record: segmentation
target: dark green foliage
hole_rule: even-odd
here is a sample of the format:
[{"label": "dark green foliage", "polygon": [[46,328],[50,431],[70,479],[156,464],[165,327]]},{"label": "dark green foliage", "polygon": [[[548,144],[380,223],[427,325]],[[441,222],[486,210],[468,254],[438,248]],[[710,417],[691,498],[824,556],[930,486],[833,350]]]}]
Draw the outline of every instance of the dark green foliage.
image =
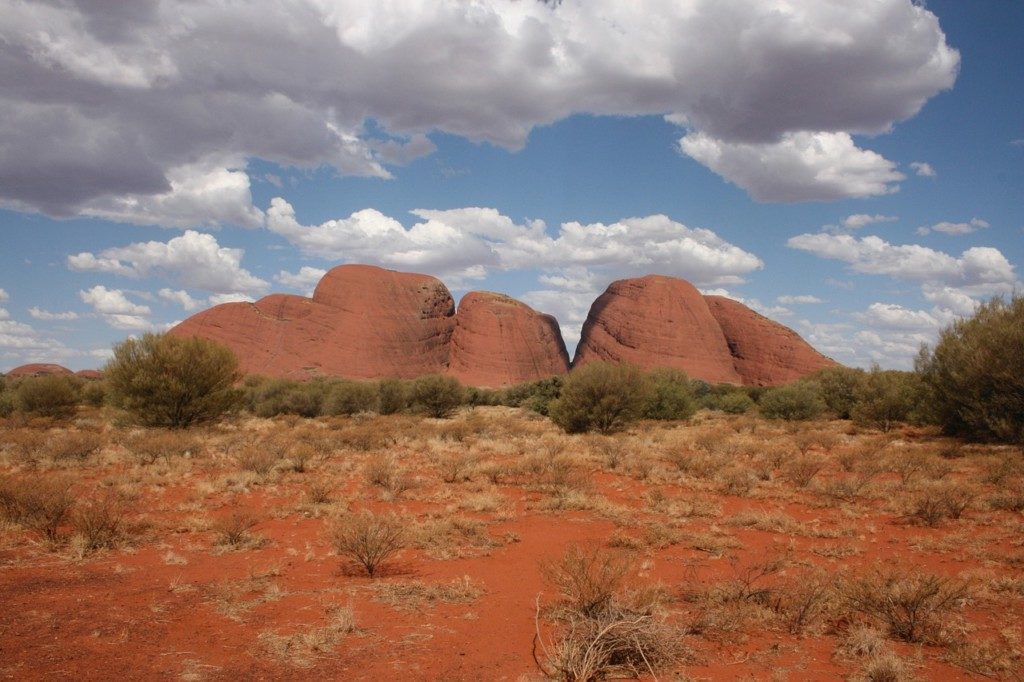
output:
[{"label": "dark green foliage", "polygon": [[323,412],[332,415],[351,415],[363,412],[372,412],[377,410],[378,400],[378,385],[370,382],[340,381],[332,383],[327,391]]},{"label": "dark green foliage", "polygon": [[565,378],[560,397],[551,403],[549,411],[551,419],[568,433],[580,433],[590,431],[609,433],[621,430],[641,416],[646,398],[646,383],[640,370],[633,365],[592,362],[574,370]]},{"label": "dark green foliage", "polygon": [[410,396],[409,388],[406,382],[392,378],[381,380],[378,384],[378,412],[383,415],[398,413],[409,407]]},{"label": "dark green foliage", "polygon": [[302,382],[284,379],[274,379],[250,376],[246,378],[243,390],[245,404],[252,413],[261,417],[270,417],[286,414],[291,414],[311,418],[319,416],[324,413],[324,405],[331,387],[328,382],[321,380]]},{"label": "dark green foliage", "polygon": [[550,404],[560,396],[564,380],[564,376],[553,376],[540,380],[523,383],[504,389],[501,401],[504,405],[515,407],[524,407],[540,414],[548,416]]},{"label": "dark green foliage", "polygon": [[641,414],[642,418],[662,420],[686,420],[693,416],[697,408],[691,385],[685,373],[669,368],[657,368],[646,375],[645,398]]},{"label": "dark green foliage", "polygon": [[745,414],[755,406],[755,402],[745,391],[737,390],[719,396],[712,402],[713,408],[720,410],[728,414]]},{"label": "dark green foliage", "polygon": [[932,414],[946,433],[973,440],[1024,443],[1024,296],[1014,295],[1009,302],[999,297],[981,306],[972,318],[956,321],[942,332],[933,351],[924,349],[917,363],[917,369],[927,389]]},{"label": "dark green foliage", "polygon": [[830,412],[840,419],[850,419],[853,408],[857,400],[856,394],[858,389],[864,381],[865,373],[860,369],[837,366],[821,370],[811,377],[811,381],[817,384],[820,395]]},{"label": "dark green foliage", "polygon": [[211,341],[195,337],[187,338],[158,334],[147,334],[139,339],[129,339],[114,346],[114,356],[103,370],[112,404],[124,410],[137,422],[144,425],[184,428],[193,424],[216,419],[238,403],[239,393],[232,386],[238,378],[237,361],[231,349]]},{"label": "dark green foliage", "polygon": [[417,379],[413,382],[411,394],[413,405],[419,410],[432,417],[443,418],[450,417],[462,403],[464,395],[463,387],[455,378],[442,375],[429,375]]},{"label": "dark green foliage", "polygon": [[762,415],[771,419],[781,419],[789,421],[810,420],[820,417],[826,408],[814,385],[808,382],[801,381],[789,385],[772,388],[762,393],[759,405]]},{"label": "dark green foliage", "polygon": [[463,399],[466,404],[472,406],[488,406],[500,404],[501,395],[500,392],[493,389],[470,386],[465,388],[464,398]]},{"label": "dark green foliage", "polygon": [[913,421],[918,411],[923,395],[923,387],[919,376],[915,373],[892,370],[882,370],[875,365],[863,378],[855,393],[855,402],[851,411],[851,417],[859,424],[872,426],[888,431],[901,422]]},{"label": "dark green foliage", "polygon": [[51,376],[27,377],[18,382],[15,392],[14,404],[18,411],[34,415],[57,418],[66,418],[73,415],[79,399],[77,382],[72,377],[53,375]]}]

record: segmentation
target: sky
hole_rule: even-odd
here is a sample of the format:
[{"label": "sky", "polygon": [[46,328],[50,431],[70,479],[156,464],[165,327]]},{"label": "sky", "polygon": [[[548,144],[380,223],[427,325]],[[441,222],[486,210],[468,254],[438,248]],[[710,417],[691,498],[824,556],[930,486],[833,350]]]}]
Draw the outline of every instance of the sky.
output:
[{"label": "sky", "polygon": [[59,362],[73,369],[102,367],[113,345],[131,335],[163,330],[211,305],[282,292],[309,295],[323,272],[340,263],[367,263],[439,276],[458,300],[468,290],[502,291],[557,317],[571,354],[591,302],[614,280],[654,273],[686,278],[707,293],[725,294],[792,328],[822,352],[847,365],[909,369],[920,345],[991,297],[1020,293],[1024,247],[1024,2],[999,0],[649,0],[266,0],[249,4],[218,0],[104,2],[100,0],[0,0],[0,372],[31,361]]}]

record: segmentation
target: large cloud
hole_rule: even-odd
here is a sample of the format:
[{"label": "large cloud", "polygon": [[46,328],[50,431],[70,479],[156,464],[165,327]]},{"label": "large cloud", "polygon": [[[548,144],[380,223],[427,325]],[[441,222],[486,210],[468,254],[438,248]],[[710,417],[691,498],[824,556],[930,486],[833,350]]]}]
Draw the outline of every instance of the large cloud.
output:
[{"label": "large cloud", "polygon": [[1014,267],[998,249],[991,247],[973,247],[966,250],[958,257],[916,244],[894,245],[877,236],[856,237],[843,234],[816,233],[799,235],[791,238],[787,242],[790,247],[810,252],[821,257],[846,262],[855,271],[866,274],[887,275],[898,279],[950,286],[977,294],[1006,293],[1011,292],[1018,282]]},{"label": "large cloud", "polygon": [[[551,270],[545,282],[578,291],[581,273],[595,281],[589,270],[598,270],[608,275],[603,279],[646,274],[653,272],[681,276],[701,284],[735,283],[764,264],[758,257],[726,241],[710,230],[690,228],[661,215],[626,219],[610,224],[563,223],[553,238],[540,220],[518,224],[494,209],[476,207],[445,210],[418,209],[411,212],[422,220],[407,228],[394,219],[373,209],[364,209],[342,219],[331,220],[315,226],[304,226],[297,220],[293,206],[276,197],[267,212],[267,227],[307,253],[324,258],[354,262],[372,262],[394,267],[422,270],[446,278],[483,278],[490,269],[513,270],[534,269]],[[568,274],[576,285],[561,285]]]},{"label": "large cloud", "polygon": [[[722,152],[713,165],[710,151],[693,156],[762,198],[783,200],[856,196],[891,191],[898,174],[885,159],[854,146],[848,134],[883,132],[919,111],[928,98],[954,84],[960,55],[948,47],[935,15],[913,0],[651,0],[642,4],[612,0],[564,0],[559,3],[517,0],[275,0],[245,4],[227,0],[103,3],[93,1],[35,2],[0,0],[0,199],[10,206],[62,215],[88,213],[119,220],[170,224],[255,223],[259,217],[248,198],[243,160],[255,157],[308,169],[326,164],[345,174],[389,177],[388,165],[407,161],[434,149],[426,134],[438,130],[515,149],[523,145],[531,129],[581,112],[601,115],[669,114],[690,131],[685,139]],[[795,179],[781,185],[764,170],[745,175],[734,159],[744,148],[763,149],[763,167],[798,169]],[[795,153],[807,141],[830,141],[814,154]]]},{"label": "large cloud", "polygon": [[222,247],[212,235],[189,230],[167,242],[152,241],[107,249],[97,254],[85,252],[69,256],[67,260],[70,268],[79,271],[104,272],[133,278],[160,277],[190,288],[196,288],[215,293],[263,293],[270,285],[241,267],[242,250]]}]

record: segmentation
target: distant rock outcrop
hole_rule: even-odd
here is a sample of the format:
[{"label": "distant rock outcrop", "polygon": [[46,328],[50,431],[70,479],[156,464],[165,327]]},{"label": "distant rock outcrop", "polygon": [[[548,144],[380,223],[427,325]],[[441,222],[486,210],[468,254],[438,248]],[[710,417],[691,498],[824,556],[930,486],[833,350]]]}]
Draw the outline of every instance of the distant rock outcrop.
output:
[{"label": "distant rock outcrop", "polygon": [[[318,284],[312,298],[274,293],[254,303],[225,303],[190,317],[168,332],[174,335],[204,337],[223,343],[235,351],[242,372],[294,379],[334,376],[357,379],[412,378],[428,374],[448,374],[471,386],[498,387],[566,373],[570,365],[557,320],[507,296],[488,292],[467,292],[456,311],[451,294],[440,280],[426,275],[397,272],[366,265],[341,265],[330,270]],[[834,363],[812,349],[794,332],[732,300],[702,294],[688,282],[675,278],[652,275],[614,282],[594,303],[584,326],[573,365],[599,360],[633,363],[643,368],[671,367],[708,382],[759,385],[783,384]]]},{"label": "distant rock outcrop", "polygon": [[81,378],[98,380],[103,378],[103,372],[99,370],[91,369],[84,369],[84,370],[75,371],[75,375]]},{"label": "distant rock outcrop", "polygon": [[583,327],[573,364],[580,365],[597,360],[632,363],[642,368],[669,367],[684,371],[691,377],[714,383],[742,383],[742,378],[737,371],[724,334],[700,292],[692,284],[680,279],[655,275],[613,282],[593,304]]},{"label": "distant rock outcrop", "polygon": [[254,303],[226,303],[188,318],[168,333],[181,336],[199,336],[220,342],[235,350],[242,372],[298,379],[321,375],[366,379],[389,377],[408,378],[446,371],[449,341],[455,325],[454,302],[443,282],[426,275],[396,272],[366,265],[342,265],[331,270],[321,279],[312,298],[280,294],[270,295]]},{"label": "distant rock outcrop", "polygon": [[552,316],[536,312],[528,306],[508,296],[489,292],[469,292],[461,299],[457,312],[455,329],[452,335],[448,372],[466,385],[495,386],[512,384],[567,373],[569,366],[569,359],[557,322]]},{"label": "distant rock outcrop", "polygon": [[42,363],[32,363],[19,366],[9,371],[6,376],[11,377],[27,377],[57,375],[73,375],[71,370],[58,364]]},{"label": "distant rock outcrop", "polygon": [[817,352],[794,331],[759,314],[739,302],[719,296],[703,296],[689,283],[680,279],[655,275],[615,282],[594,302],[584,326],[573,365],[596,360],[632,362],[642,368],[671,367],[685,371],[689,376],[713,383],[721,382],[748,385],[769,386],[787,383],[837,363]]},{"label": "distant rock outcrop", "polygon": [[792,382],[821,369],[837,365],[837,363],[816,351],[793,330],[757,313],[746,306],[734,300],[719,296],[705,296],[709,309],[721,327],[734,359],[736,369],[745,385],[772,386]]}]

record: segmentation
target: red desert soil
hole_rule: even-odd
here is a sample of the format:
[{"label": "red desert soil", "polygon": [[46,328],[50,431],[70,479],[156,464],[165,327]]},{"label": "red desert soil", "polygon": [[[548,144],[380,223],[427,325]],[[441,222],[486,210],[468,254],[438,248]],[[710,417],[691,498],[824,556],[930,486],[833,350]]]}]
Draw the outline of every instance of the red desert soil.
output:
[{"label": "red desert soil", "polygon": [[[642,423],[618,436],[566,436],[538,416],[508,408],[475,408],[446,421],[406,416],[329,419],[243,419],[181,435],[189,454],[149,462],[135,455],[143,431],[116,426],[96,412],[80,415],[75,425],[7,422],[0,429],[0,480],[19,481],[58,475],[71,478],[81,506],[115,492],[124,512],[125,530],[115,547],[87,553],[69,525],[59,546],[47,546],[36,533],[9,521],[0,527],[0,677],[7,679],[177,679],[542,680],[532,655],[539,599],[541,635],[549,647],[560,631],[549,610],[559,597],[539,567],[577,544],[631,555],[630,585],[657,590],[667,622],[678,625],[685,656],[659,679],[731,680],[738,679],[829,680],[856,677],[878,655],[896,656],[914,678],[933,680],[983,679],[966,668],[1000,679],[1019,679],[1024,598],[1024,519],[993,502],[1020,486],[1020,454],[1003,448],[959,445],[917,428],[886,434],[856,429],[846,421],[796,426],[703,412],[689,424]],[[888,566],[904,575],[934,574],[969,583],[970,595],[942,614],[934,641],[911,645],[886,636],[884,624],[843,607],[838,595],[822,614],[793,632],[771,602],[733,601],[723,596],[772,558],[782,567],[755,584],[782,600],[802,582],[843,579]],[[336,519],[359,509],[402,516],[409,544],[371,580],[334,551],[329,530]],[[949,483],[974,495],[966,512],[930,527],[916,522],[908,507],[917,497]],[[48,443],[75,435],[99,434],[101,449],[78,460],[52,460]],[[234,546],[220,542],[225,521],[242,511],[256,522]],[[849,654],[848,640],[869,625],[882,652]],[[822,465],[805,486],[795,464],[809,458]],[[312,502],[309,492],[323,485],[328,501]],[[868,480],[852,493],[837,483]]]}]

